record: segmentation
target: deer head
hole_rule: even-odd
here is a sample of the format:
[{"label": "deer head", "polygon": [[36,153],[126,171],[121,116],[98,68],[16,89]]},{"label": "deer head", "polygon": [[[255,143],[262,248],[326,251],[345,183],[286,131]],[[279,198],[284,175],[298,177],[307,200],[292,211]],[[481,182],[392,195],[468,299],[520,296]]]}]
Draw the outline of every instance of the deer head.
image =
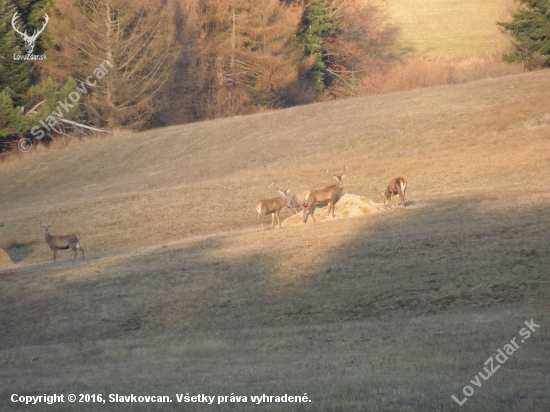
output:
[{"label": "deer head", "polygon": [[50,230],[53,225],[53,219],[51,223],[49,224],[51,225],[44,226],[40,220],[40,226],[44,231],[46,235],[51,235]]},{"label": "deer head", "polygon": [[25,42],[25,47],[28,55],[34,51],[35,43],[38,37],[43,31],[48,23],[49,19],[48,15],[44,12],[45,20],[42,29],[38,31],[35,29],[33,35],[29,36],[26,31],[22,33],[16,26],[16,21],[19,13],[20,12],[16,11],[13,16],[11,22],[14,29],[18,34],[22,36],[22,37]]},{"label": "deer head", "polygon": [[275,185],[272,181],[271,185],[286,199],[288,196],[289,192],[291,189],[291,183],[292,182],[288,181],[288,188],[285,190],[283,190],[279,189],[277,185]]},{"label": "deer head", "polygon": [[330,172],[328,168],[326,170],[336,181],[339,186],[343,187],[343,179],[345,178],[345,174],[347,169],[347,166],[345,166],[343,170],[341,172],[334,174]]}]

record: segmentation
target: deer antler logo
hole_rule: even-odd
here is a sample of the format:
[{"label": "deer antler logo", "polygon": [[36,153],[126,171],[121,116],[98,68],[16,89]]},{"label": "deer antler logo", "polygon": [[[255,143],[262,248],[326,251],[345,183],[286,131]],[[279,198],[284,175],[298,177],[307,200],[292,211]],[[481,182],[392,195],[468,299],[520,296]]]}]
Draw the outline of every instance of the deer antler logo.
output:
[{"label": "deer antler logo", "polygon": [[11,22],[14,29],[19,35],[21,35],[25,42],[25,47],[28,55],[34,51],[35,43],[38,37],[42,32],[45,28],[49,20],[48,14],[44,13],[45,17],[44,25],[43,25],[42,29],[38,31],[35,28],[33,35],[29,36],[26,31],[22,33],[16,26],[16,21],[19,13],[20,12],[16,11],[13,16]]}]

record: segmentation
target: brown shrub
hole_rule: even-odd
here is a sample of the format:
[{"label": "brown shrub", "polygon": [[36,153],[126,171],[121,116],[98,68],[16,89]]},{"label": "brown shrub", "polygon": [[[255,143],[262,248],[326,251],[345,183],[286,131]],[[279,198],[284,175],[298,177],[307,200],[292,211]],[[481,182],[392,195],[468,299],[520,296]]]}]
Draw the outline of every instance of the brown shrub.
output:
[{"label": "brown shrub", "polygon": [[429,59],[425,58],[413,58],[393,63],[381,64],[360,79],[360,95],[366,95],[388,93],[425,87],[463,83],[482,79],[522,73],[526,70],[519,64],[504,63],[498,55],[481,57],[460,61],[454,61],[442,58]]}]

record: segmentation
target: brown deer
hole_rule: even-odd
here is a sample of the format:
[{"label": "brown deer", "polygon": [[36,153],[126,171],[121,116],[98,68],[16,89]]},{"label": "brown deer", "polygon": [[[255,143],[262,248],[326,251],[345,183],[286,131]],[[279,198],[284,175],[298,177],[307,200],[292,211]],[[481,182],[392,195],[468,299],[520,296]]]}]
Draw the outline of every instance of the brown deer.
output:
[{"label": "brown deer", "polygon": [[305,191],[300,193],[299,193],[292,196],[289,206],[291,210],[292,210],[294,214],[297,214],[302,211],[302,209],[306,206],[307,202],[307,196],[309,195],[310,191]]},{"label": "brown deer", "polygon": [[385,205],[388,206],[390,205],[392,196],[397,195],[399,196],[397,205],[399,209],[400,201],[404,210],[405,206],[405,198],[407,183],[406,179],[400,177],[391,180],[388,185],[386,191],[379,191],[382,195]]},{"label": "brown deer", "polygon": [[265,231],[265,227],[263,219],[265,215],[270,214],[272,215],[272,228],[274,228],[274,218],[276,214],[278,222],[278,227],[281,227],[280,223],[279,212],[282,208],[288,206],[288,194],[291,188],[289,183],[289,187],[285,190],[281,190],[273,183],[270,184],[280,193],[279,197],[270,198],[261,200],[255,203],[255,208],[258,214],[258,223],[256,229],[257,230],[260,220]]},{"label": "brown deer", "polygon": [[[328,216],[332,212],[332,216],[335,217],[334,210],[334,205],[338,200],[343,191],[343,181],[347,167],[346,165],[341,173],[333,174],[331,175],[336,181],[336,183],[319,190],[311,190],[306,196],[306,200],[304,206],[303,222],[306,223],[308,214],[316,221],[312,211],[313,206],[328,204]],[[331,173],[327,168],[326,170],[330,175]]]},{"label": "brown deer", "polygon": [[83,260],[85,261],[84,250],[80,245],[78,236],[74,234],[65,235],[61,236],[57,235],[51,235],[50,229],[53,225],[53,221],[49,226],[43,226],[40,221],[40,227],[44,230],[46,243],[48,244],[53,252],[54,264],[56,263],[56,256],[58,250],[66,250],[70,248],[74,252],[73,263],[74,263],[79,251],[82,253]]}]

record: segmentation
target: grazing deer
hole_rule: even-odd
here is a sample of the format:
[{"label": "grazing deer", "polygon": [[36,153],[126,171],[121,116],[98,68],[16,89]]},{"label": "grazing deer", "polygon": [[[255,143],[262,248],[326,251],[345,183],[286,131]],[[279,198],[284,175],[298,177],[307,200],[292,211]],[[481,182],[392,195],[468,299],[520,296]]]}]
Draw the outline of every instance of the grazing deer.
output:
[{"label": "grazing deer", "polygon": [[278,227],[281,228],[279,216],[279,211],[287,205],[288,199],[288,194],[291,188],[289,183],[289,187],[285,190],[280,190],[273,182],[272,184],[275,188],[280,194],[280,196],[272,198],[260,200],[261,201],[256,202],[255,207],[258,214],[258,226],[260,221],[261,221],[263,229],[265,230],[265,227],[263,219],[265,215],[270,214],[272,215],[272,229],[274,226],[274,218],[276,214],[278,222]]},{"label": "grazing deer", "polygon": [[74,263],[79,251],[82,253],[83,260],[85,260],[84,249],[80,246],[79,242],[79,238],[75,234],[71,234],[62,236],[56,235],[51,235],[50,229],[53,225],[53,221],[49,226],[43,226],[41,222],[40,227],[44,230],[46,243],[49,245],[54,254],[54,265],[56,261],[57,250],[66,250],[70,248],[74,252],[73,263]]},{"label": "grazing deer", "polygon": [[302,209],[306,206],[307,202],[307,195],[308,197],[310,191],[305,191],[298,194],[293,195],[290,201],[289,207],[294,212],[292,213],[296,214],[302,211]]},{"label": "grazing deer", "polygon": [[[316,221],[315,217],[312,213],[312,209],[314,205],[321,205],[328,204],[328,216],[332,212],[332,216],[335,217],[334,210],[334,205],[338,200],[343,191],[343,181],[347,167],[346,165],[341,173],[333,174],[331,175],[336,181],[336,183],[330,186],[317,190],[312,190],[308,192],[304,206],[303,222],[306,223],[308,214]],[[327,168],[326,170],[330,175],[331,173]]]},{"label": "grazing deer", "polygon": [[397,205],[399,209],[400,201],[404,210],[405,206],[405,198],[407,183],[406,179],[400,177],[398,178],[392,179],[389,183],[387,188],[385,192],[377,190],[382,194],[383,199],[386,206],[390,206],[392,196],[397,195],[399,196]]}]

